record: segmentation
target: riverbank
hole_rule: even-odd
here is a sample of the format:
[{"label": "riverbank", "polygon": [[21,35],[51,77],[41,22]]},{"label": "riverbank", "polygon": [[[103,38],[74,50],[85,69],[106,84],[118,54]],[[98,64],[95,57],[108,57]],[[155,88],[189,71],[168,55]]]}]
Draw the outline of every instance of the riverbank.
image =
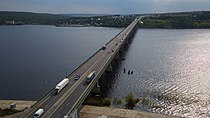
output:
[{"label": "riverbank", "polygon": [[131,110],[123,109],[114,108],[106,107],[100,107],[85,105],[81,110],[79,114],[79,118],[97,118],[102,115],[108,116],[108,118],[178,118],[180,117],[172,116],[165,115],[154,113],[152,113],[140,111]]},{"label": "riverbank", "polygon": [[16,108],[14,109],[20,110],[24,110],[24,109],[29,107],[35,103],[37,102],[35,101],[30,101],[16,100],[0,100],[0,108],[3,109],[9,108],[11,104],[16,104]]},{"label": "riverbank", "polygon": [[[4,116],[2,117],[7,118],[16,118],[14,117],[18,116],[18,114],[27,108],[30,107],[35,103],[37,102],[35,101],[31,101],[15,100],[0,100],[0,114],[1,112],[0,117]],[[10,110],[10,106],[11,104],[15,105],[15,108],[11,109]]]},{"label": "riverbank", "polygon": [[[84,105],[79,113],[79,117],[82,118],[98,118],[98,116],[105,115],[109,117],[110,118],[140,118],[138,117],[145,118],[177,118],[179,117],[165,115],[154,113],[145,112],[141,111],[131,110],[115,108],[107,107],[102,107],[86,105],[85,106]],[[15,110],[22,111],[29,107],[30,107],[37,101],[31,101],[13,100],[0,100],[0,108],[3,109],[8,109],[10,105],[15,103],[16,105],[16,106]],[[20,112],[17,112],[19,113],[3,116],[3,118],[14,118],[18,117],[18,116]]]},{"label": "riverbank", "polygon": [[145,17],[142,19],[143,23],[140,23],[139,26],[141,28],[153,28],[170,29],[209,29],[210,27],[210,19],[209,21],[210,15],[210,11],[196,11],[194,12],[181,12],[158,14],[152,15],[148,17]]}]

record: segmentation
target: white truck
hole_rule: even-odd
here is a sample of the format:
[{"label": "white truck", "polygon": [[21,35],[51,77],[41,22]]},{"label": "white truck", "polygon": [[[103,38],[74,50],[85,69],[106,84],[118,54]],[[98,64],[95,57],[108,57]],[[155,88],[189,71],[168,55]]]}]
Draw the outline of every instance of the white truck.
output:
[{"label": "white truck", "polygon": [[42,109],[38,109],[34,114],[34,118],[38,118],[39,117],[43,114],[44,110]]},{"label": "white truck", "polygon": [[68,78],[64,78],[61,82],[56,85],[55,90],[56,95],[57,94],[69,83],[69,79]]}]

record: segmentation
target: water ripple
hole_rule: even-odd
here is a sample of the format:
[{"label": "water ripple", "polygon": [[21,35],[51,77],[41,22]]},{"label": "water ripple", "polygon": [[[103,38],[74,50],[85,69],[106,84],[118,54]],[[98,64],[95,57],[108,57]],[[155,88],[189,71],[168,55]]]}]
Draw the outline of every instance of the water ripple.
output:
[{"label": "water ripple", "polygon": [[[156,108],[146,107],[143,108],[139,107],[140,110],[150,111],[165,114],[191,118],[200,117],[205,118],[210,116],[210,30],[162,30],[158,29],[152,30],[145,30],[141,29],[143,30],[139,30],[127,53],[126,60],[122,62],[122,68],[118,69],[127,68],[134,69],[135,73],[134,75],[129,76],[126,74],[121,73],[116,79],[115,86],[117,86],[112,94],[108,94],[109,97],[115,97],[116,92],[118,96],[125,96],[127,93],[127,91],[131,91],[139,97],[145,97],[149,99],[153,104],[161,106]],[[131,78],[133,79],[125,82],[124,78]]]}]

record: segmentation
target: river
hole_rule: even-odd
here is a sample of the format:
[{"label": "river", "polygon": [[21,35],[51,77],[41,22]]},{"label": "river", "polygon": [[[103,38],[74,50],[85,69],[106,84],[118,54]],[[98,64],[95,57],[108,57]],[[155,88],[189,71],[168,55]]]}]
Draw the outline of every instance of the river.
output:
[{"label": "river", "polygon": [[[113,75],[109,77],[105,86],[106,90],[104,90],[104,96],[119,99],[124,97],[131,92],[136,98],[146,98],[153,107],[147,107],[150,105],[138,105],[135,109],[171,115],[194,118],[199,117],[210,117],[210,29],[204,29],[168,30],[162,29],[139,29],[136,35],[124,56],[126,60],[119,62],[117,62],[115,71]],[[134,71],[132,75],[127,74],[128,70]],[[124,68],[126,68],[126,73],[124,73]]]},{"label": "river", "polygon": [[[149,99],[152,104],[159,107],[151,107],[139,105],[135,109],[171,115],[175,115],[185,117],[210,117],[210,34],[210,30],[206,29],[171,30],[157,29],[139,29],[124,55],[125,60],[117,61],[115,65],[116,67],[113,74],[106,80],[107,84],[102,86],[103,96],[114,98],[122,98],[131,92],[135,97],[139,98],[143,97]],[[38,100],[49,91],[63,78],[71,72],[119,32],[123,29],[111,28],[87,27],[62,27],[31,25],[24,26],[1,26],[0,29],[0,66],[0,88],[1,92],[0,99],[15,99]],[[123,72],[124,69],[133,71],[132,75]]]},{"label": "river", "polygon": [[21,26],[0,26],[0,56],[1,54],[0,63],[0,88],[1,92],[0,99],[9,99],[38,100],[52,89],[54,88],[56,84],[69,74],[93,54],[120,31],[122,29],[112,28],[88,27],[60,27],[50,26],[28,25]]}]

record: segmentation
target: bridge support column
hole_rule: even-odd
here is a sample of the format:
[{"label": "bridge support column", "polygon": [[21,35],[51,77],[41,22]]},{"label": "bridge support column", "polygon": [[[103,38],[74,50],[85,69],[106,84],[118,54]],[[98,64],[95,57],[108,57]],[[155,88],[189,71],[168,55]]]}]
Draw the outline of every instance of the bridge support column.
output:
[{"label": "bridge support column", "polygon": [[113,71],[112,66],[110,63],[106,70],[106,72],[112,72]]},{"label": "bridge support column", "polygon": [[125,45],[123,44],[120,49],[119,52],[124,52],[125,49]]},{"label": "bridge support column", "polygon": [[128,36],[125,41],[125,44],[128,45],[129,43],[129,36]]},{"label": "bridge support column", "polygon": [[129,34],[128,42],[130,45],[133,38],[133,34],[131,34],[133,33]]},{"label": "bridge support column", "polygon": [[77,109],[69,116],[65,115],[67,116],[64,116],[64,118],[79,118],[78,113],[78,109]]},{"label": "bridge support column", "polygon": [[122,56],[122,52],[119,51],[116,55],[115,54],[114,60],[124,60],[126,59]]},{"label": "bridge support column", "polygon": [[93,88],[91,92],[95,94],[100,94],[101,92],[100,93],[100,88],[99,81],[98,81]]},{"label": "bridge support column", "polygon": [[120,53],[119,52],[115,55],[114,59],[116,60],[120,59]]}]

